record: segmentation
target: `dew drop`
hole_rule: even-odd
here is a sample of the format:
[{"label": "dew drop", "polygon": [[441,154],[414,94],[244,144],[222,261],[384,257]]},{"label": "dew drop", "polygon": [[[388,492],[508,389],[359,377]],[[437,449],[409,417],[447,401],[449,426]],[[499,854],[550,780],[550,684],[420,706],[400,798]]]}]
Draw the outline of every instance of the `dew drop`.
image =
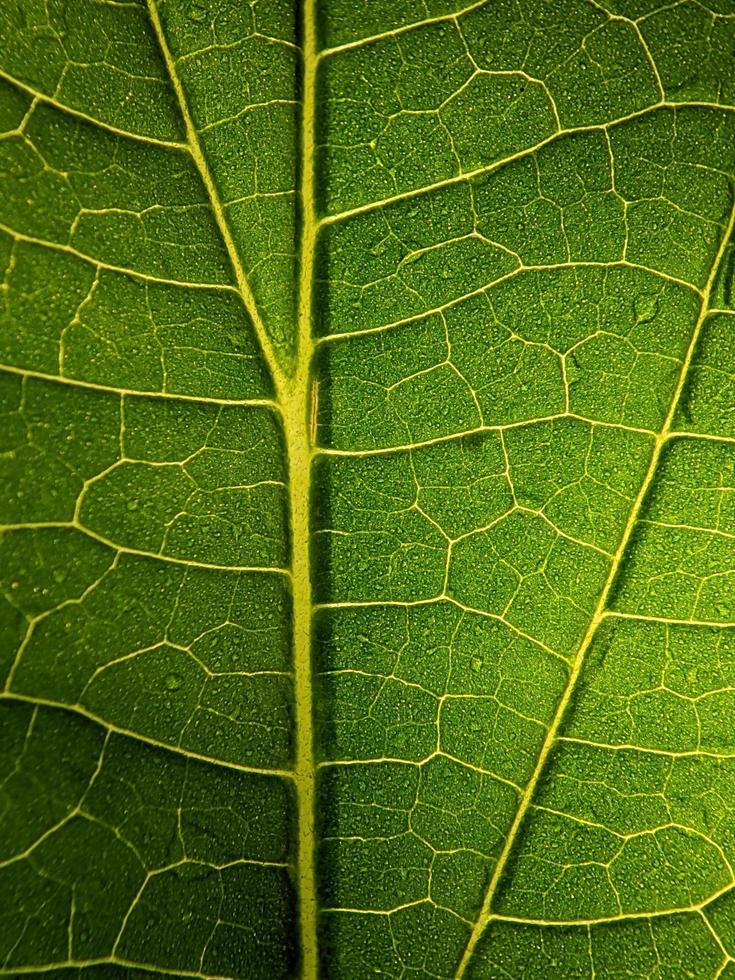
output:
[{"label": "dew drop", "polygon": [[634,310],[637,323],[646,323],[652,321],[657,315],[659,303],[657,296],[650,294],[641,294],[634,300]]}]

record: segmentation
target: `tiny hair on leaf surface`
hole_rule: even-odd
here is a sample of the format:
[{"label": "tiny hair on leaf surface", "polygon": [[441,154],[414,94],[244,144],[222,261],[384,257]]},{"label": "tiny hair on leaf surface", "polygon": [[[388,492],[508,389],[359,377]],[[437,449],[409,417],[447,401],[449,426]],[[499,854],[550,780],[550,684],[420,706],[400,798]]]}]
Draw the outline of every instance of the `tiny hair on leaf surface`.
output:
[{"label": "tiny hair on leaf surface", "polygon": [[473,0],[8,0],[0,19],[0,977],[51,976],[63,980],[302,980],[735,978],[735,3],[731,0]]}]

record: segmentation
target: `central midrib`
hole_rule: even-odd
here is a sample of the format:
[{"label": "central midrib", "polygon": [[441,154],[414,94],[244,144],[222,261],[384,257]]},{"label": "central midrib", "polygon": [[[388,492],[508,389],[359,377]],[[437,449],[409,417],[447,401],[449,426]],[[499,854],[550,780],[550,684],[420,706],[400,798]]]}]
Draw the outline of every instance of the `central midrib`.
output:
[{"label": "central midrib", "polygon": [[295,709],[296,743],[295,779],[298,807],[298,864],[300,941],[303,979],[312,980],[318,976],[315,798],[315,766],[313,737],[312,626],[313,607],[311,588],[310,531],[311,497],[311,473],[314,435],[309,418],[311,406],[311,367],[314,349],[312,324],[313,278],[318,227],[315,200],[315,132],[317,55],[316,44],[316,0],[304,0],[302,15],[302,108],[300,132],[300,229],[298,263],[297,330],[296,366],[289,387],[277,393],[283,407],[284,433],[288,452],[293,604],[293,663],[295,675]]},{"label": "central midrib", "polygon": [[204,186],[233,271],[239,293],[252,325],[275,388],[275,406],[281,416],[288,467],[288,497],[292,599],[292,657],[295,691],[295,755],[293,777],[296,792],[298,829],[297,866],[299,935],[302,978],[312,980],[318,976],[317,897],[315,859],[315,767],[313,739],[312,638],[313,609],[310,564],[311,465],[314,453],[313,438],[308,419],[311,397],[311,366],[314,349],[312,323],[312,287],[318,224],[315,204],[314,141],[317,50],[315,0],[303,0],[302,21],[302,60],[299,177],[300,224],[298,250],[296,341],[293,359],[282,364],[268,335],[241,261],[214,180],[189,109],[185,93],[158,14],[156,0],[147,0],[150,18],[181,111],[189,149]]}]

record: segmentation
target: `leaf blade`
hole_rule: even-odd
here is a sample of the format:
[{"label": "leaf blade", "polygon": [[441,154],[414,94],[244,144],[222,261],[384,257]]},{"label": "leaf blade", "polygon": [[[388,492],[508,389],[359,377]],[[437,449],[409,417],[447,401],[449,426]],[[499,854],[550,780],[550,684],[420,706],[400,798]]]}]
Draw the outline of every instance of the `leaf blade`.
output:
[{"label": "leaf blade", "polygon": [[[107,746],[68,777],[90,787],[82,800],[15,780],[13,792],[48,815],[31,854],[16,854],[6,971],[69,963],[70,971],[152,970],[186,976],[424,974],[611,975],[620,965],[651,977],[659,967],[714,976],[726,968],[731,877],[724,803],[700,800],[712,785],[727,799],[729,749],[721,724],[729,712],[731,372],[728,368],[734,134],[726,74],[728,10],[618,3],[533,8],[543,29],[502,5],[373,5],[362,23],[340,0],[304,13],[297,38],[290,3],[260,8],[155,3],[133,73],[164,50],[139,91],[167,90],[151,120],[114,95],[123,24],[140,20],[139,4],[94,8],[110,44],[110,62],[94,66],[95,32],[26,1],[4,13],[14,35],[52,39],[8,65],[6,162],[13,175],[6,210],[10,329],[1,334],[9,456],[2,628],[9,639],[7,705],[40,725],[79,726],[81,739]],[[95,792],[128,771],[144,788],[164,783],[149,831],[179,813],[173,856],[140,858],[135,821]],[[100,883],[88,856],[110,853],[121,870],[106,924],[84,925]],[[251,851],[210,804],[237,788],[226,814],[250,814],[260,837]],[[42,937],[22,897],[54,908],[54,926]],[[300,131],[296,126],[296,41],[305,40]],[[67,36],[73,70],[58,78],[56,36]],[[681,71],[665,50],[666,31],[682,39]],[[23,726],[7,751],[10,765],[23,765]],[[180,824],[188,782],[197,787],[189,825]],[[165,122],[177,104],[184,128]]]}]

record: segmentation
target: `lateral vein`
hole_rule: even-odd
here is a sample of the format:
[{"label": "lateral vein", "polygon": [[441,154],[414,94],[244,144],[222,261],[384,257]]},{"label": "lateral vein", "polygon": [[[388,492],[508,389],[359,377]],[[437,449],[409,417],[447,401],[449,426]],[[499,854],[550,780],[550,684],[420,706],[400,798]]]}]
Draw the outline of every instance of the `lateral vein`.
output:
[{"label": "lateral vein", "polygon": [[315,830],[315,771],[313,746],[311,650],[312,607],[310,561],[311,440],[307,417],[309,403],[311,362],[313,353],[311,310],[315,243],[318,228],[315,214],[314,145],[317,58],[315,0],[303,0],[303,60],[301,138],[301,209],[296,336],[296,355],[292,363],[281,365],[269,337],[241,261],[187,103],[183,87],[158,14],[156,0],[147,0],[149,13],[181,111],[190,151],[205,187],[211,207],[230,260],[240,296],[252,322],[262,355],[269,369],[281,411],[289,476],[289,509],[291,540],[293,667],[295,678],[295,761],[293,773],[298,813],[298,877],[301,968],[303,980],[315,980],[317,973],[316,881],[314,852]]},{"label": "lateral vein", "polygon": [[176,745],[115,724],[89,710],[80,704],[72,704],[7,689],[0,691],[0,701],[12,701],[67,712],[84,718],[96,724],[107,731],[123,736],[133,741],[149,745],[181,757],[206,763],[213,766],[254,775],[280,778],[291,781],[294,775],[290,770],[273,767],[257,766],[227,761]]},{"label": "lateral vein", "polygon": [[184,124],[189,149],[206,191],[214,218],[226,249],[243,304],[252,322],[262,355],[269,369],[275,386],[281,387],[284,379],[282,371],[258,308],[256,301],[236,247],[213,176],[201,147],[199,136],[193,121],[181,80],[160,20],[156,0],[146,0],[150,18],[178,103]]},{"label": "lateral vein", "polygon": [[487,924],[492,918],[492,903],[527,812],[533,801],[537,787],[551,752],[555,744],[589,649],[600,625],[606,619],[606,609],[610,594],[646,497],[655,477],[660,457],[671,430],[702,328],[709,312],[709,301],[727,245],[735,227],[735,201],[728,219],[703,292],[700,309],[661,430],[655,437],[648,468],[632,507],[593,615],[576,654],[569,677],[539,753],[535,767],[523,793],[485,894],[482,906],[463,954],[454,980],[460,980],[464,976]]},{"label": "lateral vein", "polygon": [[9,84],[42,103],[50,106],[58,111],[119,137],[180,152],[189,150],[187,144],[174,140],[168,140],[138,133],[120,128],[73,107],[17,78],[0,68],[0,78]]}]

